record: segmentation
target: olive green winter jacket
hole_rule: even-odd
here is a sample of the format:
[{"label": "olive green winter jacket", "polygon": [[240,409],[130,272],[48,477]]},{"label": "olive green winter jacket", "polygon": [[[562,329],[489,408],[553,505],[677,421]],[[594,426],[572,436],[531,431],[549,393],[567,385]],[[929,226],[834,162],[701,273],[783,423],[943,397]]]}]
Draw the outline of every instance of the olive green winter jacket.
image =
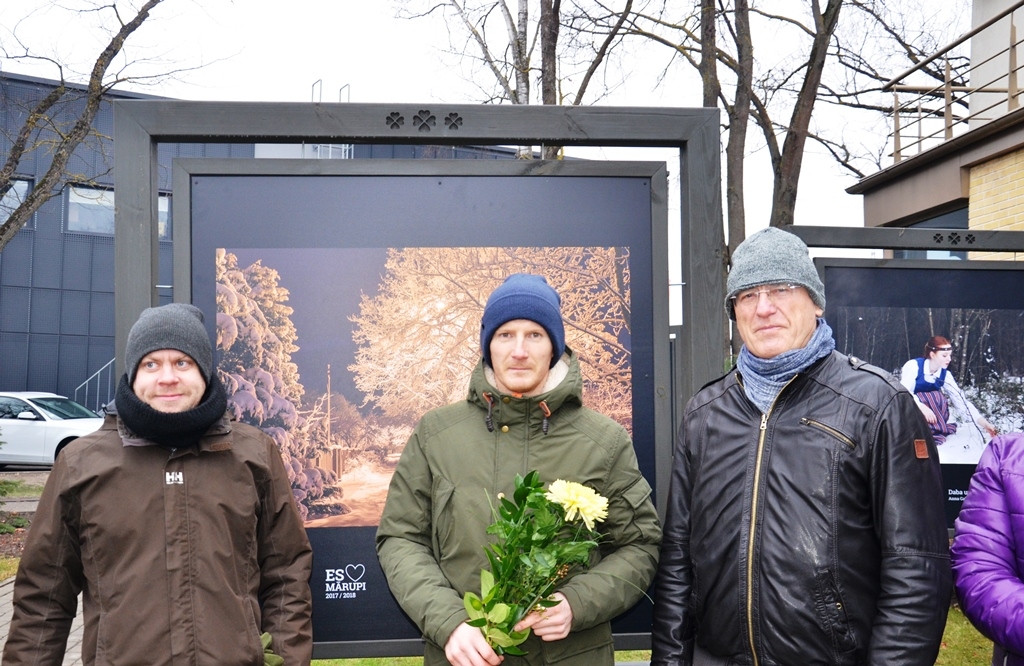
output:
[{"label": "olive green winter jacket", "polygon": [[[523,659],[506,656],[504,666],[520,663],[599,666],[614,661],[609,620],[632,607],[643,595],[655,573],[661,533],[648,482],[640,475],[629,434],[616,422],[581,405],[582,378],[576,355],[569,350],[552,371],[548,384],[559,383],[544,393],[527,399],[500,394],[487,379],[490,371],[481,360],[473,375],[467,400],[430,411],[420,421],[407,444],[394,475],[376,537],[379,558],[392,591],[407,614],[417,623],[427,641],[425,664],[445,664],[443,647],[457,626],[468,619],[461,600],[465,591],[479,592],[481,569],[486,566],[486,528],[492,521],[490,498],[513,492],[515,476],[537,469],[545,483],[560,479],[586,484],[609,499],[608,518],[597,526],[603,535],[597,564],[570,579],[560,588],[574,613],[572,633],[561,641],[543,642],[532,635],[522,647],[530,653]],[[549,412],[546,435],[544,404]],[[492,398],[490,419],[486,394]]]}]

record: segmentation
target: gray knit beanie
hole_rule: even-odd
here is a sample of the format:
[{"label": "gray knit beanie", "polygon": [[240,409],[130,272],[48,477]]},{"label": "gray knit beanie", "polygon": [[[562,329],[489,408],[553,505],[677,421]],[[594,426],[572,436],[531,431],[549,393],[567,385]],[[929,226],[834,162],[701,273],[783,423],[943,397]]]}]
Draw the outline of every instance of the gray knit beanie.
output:
[{"label": "gray knit beanie", "polygon": [[823,285],[803,241],[795,235],[777,228],[769,227],[750,236],[739,245],[732,256],[732,266],[728,274],[725,306],[731,319],[735,320],[732,298],[742,291],[763,285],[788,283],[803,286],[808,292],[813,302],[824,311],[826,304]]},{"label": "gray knit beanie", "polygon": [[212,347],[209,336],[203,324],[203,312],[192,304],[172,303],[162,306],[145,309],[129,332],[125,354],[125,364],[129,386],[133,386],[139,364],[146,355],[156,350],[173,349],[185,353],[197,363],[205,382],[209,383],[213,367]]}]

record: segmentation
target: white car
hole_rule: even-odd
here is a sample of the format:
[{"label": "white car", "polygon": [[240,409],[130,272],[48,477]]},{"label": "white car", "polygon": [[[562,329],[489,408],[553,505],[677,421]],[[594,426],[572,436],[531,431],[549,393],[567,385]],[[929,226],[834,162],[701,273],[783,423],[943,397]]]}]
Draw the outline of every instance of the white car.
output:
[{"label": "white car", "polygon": [[51,393],[39,392],[0,392],[0,451],[0,466],[13,465],[52,465],[61,449],[76,438],[96,431],[104,421],[97,414],[68,398]]}]

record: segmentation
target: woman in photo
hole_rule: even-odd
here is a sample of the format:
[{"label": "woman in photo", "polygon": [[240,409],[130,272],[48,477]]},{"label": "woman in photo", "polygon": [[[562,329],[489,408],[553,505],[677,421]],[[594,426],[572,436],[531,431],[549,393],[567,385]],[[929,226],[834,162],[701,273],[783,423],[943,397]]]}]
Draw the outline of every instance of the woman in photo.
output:
[{"label": "woman in photo", "polygon": [[957,423],[950,421],[950,404],[961,414],[986,432],[990,438],[997,434],[997,430],[964,395],[951,373],[947,372],[952,356],[952,345],[946,337],[932,336],[925,345],[923,357],[909,360],[901,369],[901,384],[914,394],[919,407],[929,424],[936,445],[942,445],[947,437],[957,432]]}]

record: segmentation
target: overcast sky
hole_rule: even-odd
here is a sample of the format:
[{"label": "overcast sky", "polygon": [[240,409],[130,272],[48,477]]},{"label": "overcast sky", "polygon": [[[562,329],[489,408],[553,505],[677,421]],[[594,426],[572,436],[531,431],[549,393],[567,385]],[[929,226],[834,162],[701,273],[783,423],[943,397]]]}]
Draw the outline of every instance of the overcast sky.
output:
[{"label": "overcast sky", "polygon": [[[167,71],[176,67],[201,67],[137,90],[162,96],[201,100],[364,102],[476,102],[481,95],[464,77],[455,58],[442,52],[450,44],[443,24],[433,19],[405,20],[396,18],[391,0],[296,0],[287,3],[253,0],[165,0],[130,41],[126,49],[130,61],[148,60],[151,71]],[[82,25],[88,16],[67,14],[56,0],[3,0],[0,4],[0,39],[9,52],[17,49],[9,34],[14,27],[32,52],[79,65],[67,78],[82,80],[107,37]],[[796,215],[797,224],[861,225],[863,220],[861,198],[843,192],[854,180],[841,174],[830,158],[811,145],[804,166]],[[671,77],[659,85],[657,78],[670,59],[666,48],[647,47],[633,55],[625,81],[600,104],[659,106],[699,106],[701,93],[696,79],[677,63]],[[772,179],[765,150],[754,152],[747,160],[747,207],[748,233],[768,224]],[[4,71],[54,78],[57,72],[50,63],[2,60]],[[604,149],[595,156],[613,159],[671,159],[671,154]],[[65,4],[79,7],[89,4],[86,0],[66,0]],[[670,174],[678,169],[669,161]]]}]

